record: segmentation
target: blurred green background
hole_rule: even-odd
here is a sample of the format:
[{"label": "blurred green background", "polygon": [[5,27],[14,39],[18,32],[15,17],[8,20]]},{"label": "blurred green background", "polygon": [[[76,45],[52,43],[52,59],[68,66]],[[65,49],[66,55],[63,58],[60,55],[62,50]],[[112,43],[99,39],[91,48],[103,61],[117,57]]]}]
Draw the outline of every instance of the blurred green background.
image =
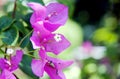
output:
[{"label": "blurred green background", "polygon": [[[65,76],[66,74],[67,79],[120,79],[120,0],[42,0],[46,6],[49,2],[59,2],[68,6],[69,8],[69,17],[67,23],[62,27],[57,30],[56,33],[61,33],[65,35],[71,43],[71,46],[57,57],[62,59],[69,60],[73,60],[74,62],[75,63],[68,68],[64,70]],[[0,17],[7,14],[11,11],[13,10],[13,4],[14,0],[0,0]],[[16,5],[20,8],[17,8],[18,12],[21,10],[22,14],[26,14],[30,12],[30,10],[26,5],[26,3],[32,1],[37,2],[41,2],[41,0],[18,0],[18,4]],[[15,72],[15,74],[22,79],[39,79],[37,78],[33,78],[26,73],[26,70],[22,70],[20,69]],[[49,78],[46,74],[42,79],[49,79]]]}]

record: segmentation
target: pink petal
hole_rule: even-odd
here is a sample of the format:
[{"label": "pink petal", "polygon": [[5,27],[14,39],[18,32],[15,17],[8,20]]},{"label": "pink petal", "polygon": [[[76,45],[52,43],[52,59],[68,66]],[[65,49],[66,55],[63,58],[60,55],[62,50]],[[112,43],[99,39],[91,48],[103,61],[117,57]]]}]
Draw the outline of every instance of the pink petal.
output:
[{"label": "pink petal", "polygon": [[5,61],[7,61],[3,58],[0,58],[0,69],[2,69],[2,71],[5,67]]},{"label": "pink petal", "polygon": [[40,28],[38,30],[34,30],[34,31],[30,39],[30,40],[32,43],[34,49],[36,49],[40,48],[41,44],[41,42],[45,36],[46,36],[51,32],[49,32],[42,27],[37,26]]},{"label": "pink petal", "polygon": [[40,48],[40,37],[38,33],[36,32],[38,31],[34,31],[31,37],[30,36],[30,40],[32,44],[34,49]]},{"label": "pink petal", "polygon": [[5,69],[9,70],[10,65],[9,64],[10,62],[3,58],[0,58],[0,69],[3,70]]},{"label": "pink petal", "polygon": [[10,60],[11,64],[11,68],[10,71],[16,70],[18,67],[20,62],[21,62],[23,54],[23,51],[21,50],[17,50],[16,53],[16,55],[12,57],[11,58],[11,62]]},{"label": "pink petal", "polygon": [[[35,25],[33,24],[37,22],[43,22],[44,18],[45,18],[45,14],[42,12],[37,11],[33,13],[30,19],[30,20],[31,25]],[[40,27],[41,26],[43,26],[43,23],[41,23]],[[33,26],[33,28],[34,28],[34,27]]]},{"label": "pink petal", "polygon": [[45,68],[45,70],[50,77],[50,79],[66,79],[65,76],[62,71],[57,70],[56,68],[48,64],[46,64],[44,70]]},{"label": "pink petal", "polygon": [[39,55],[42,61],[45,61],[47,56],[45,50],[42,49],[42,47],[39,51]]},{"label": "pink petal", "polygon": [[48,36],[47,36],[45,41],[44,42],[44,46],[46,51],[48,52],[52,52],[57,55],[58,54],[70,46],[70,43],[63,35],[59,34],[52,34]]},{"label": "pink petal", "polygon": [[36,22],[35,24],[34,22],[33,28],[34,26],[34,31],[37,31],[38,32],[39,30],[40,34],[39,36],[42,38],[43,38],[51,33],[51,32],[45,29],[43,25],[41,25],[41,22]]},{"label": "pink petal", "polygon": [[30,20],[31,24],[33,25],[35,22],[40,21],[44,19],[46,15],[46,8],[40,4],[34,2],[30,2],[29,4],[28,2],[28,6],[32,8],[34,11],[34,12],[31,17]]},{"label": "pink petal", "polygon": [[40,77],[42,77],[44,72],[44,68],[45,62],[43,62],[43,61],[38,59],[37,61],[37,59],[33,59],[31,64],[33,73],[37,76]]},{"label": "pink petal", "polygon": [[44,12],[45,7],[38,3],[33,2],[29,2],[27,5],[30,7],[35,11],[41,11],[42,12],[43,11]]},{"label": "pink petal", "polygon": [[53,22],[63,24],[65,23],[68,17],[68,7],[62,4],[58,3],[50,3],[47,7],[46,5],[47,11],[47,16],[50,15],[52,16],[49,18],[50,23],[51,22]]},{"label": "pink petal", "polygon": [[[68,7],[62,4],[58,3],[52,3],[50,4],[47,6],[46,5],[47,11],[46,20],[50,21],[49,22],[45,22],[45,24],[44,24],[46,29],[51,30],[49,31],[54,31],[50,29],[50,28],[54,27],[52,28],[57,28],[53,30],[56,30],[60,25],[64,25],[68,18]],[[51,23],[50,24],[50,25],[47,24]],[[53,23],[53,24],[52,25],[52,23]],[[53,26],[50,26],[51,25]],[[58,27],[58,25],[59,25],[59,26]]]},{"label": "pink petal", "polygon": [[47,59],[53,63],[58,70],[62,70],[66,68],[72,64],[73,62],[74,61],[67,60],[67,61],[55,58],[54,58],[47,56]]},{"label": "pink petal", "polygon": [[44,27],[48,30],[52,32],[56,30],[58,28],[60,28],[58,27],[62,24],[56,24],[49,21],[44,21]]},{"label": "pink petal", "polygon": [[[45,50],[44,50],[42,48],[39,50],[39,56],[40,56],[40,59],[37,60],[37,59],[34,59],[32,60],[32,70],[35,75],[37,75],[38,77],[42,77],[44,72],[44,67],[46,63],[46,53]],[[41,60],[40,59],[41,59]]]},{"label": "pink petal", "polygon": [[0,79],[16,79],[14,75],[9,71],[5,69],[5,71],[4,69],[1,75],[0,74]]}]

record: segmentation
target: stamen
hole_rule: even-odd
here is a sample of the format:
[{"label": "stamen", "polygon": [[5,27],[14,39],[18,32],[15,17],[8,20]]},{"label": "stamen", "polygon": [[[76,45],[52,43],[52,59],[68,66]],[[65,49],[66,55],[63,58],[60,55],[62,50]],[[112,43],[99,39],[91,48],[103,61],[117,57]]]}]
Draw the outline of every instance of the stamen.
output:
[{"label": "stamen", "polygon": [[58,42],[59,42],[63,39],[61,39],[61,35],[57,34],[54,36],[54,39]]},{"label": "stamen", "polygon": [[53,67],[54,67],[54,65],[52,61],[50,60],[48,60],[49,65]]}]

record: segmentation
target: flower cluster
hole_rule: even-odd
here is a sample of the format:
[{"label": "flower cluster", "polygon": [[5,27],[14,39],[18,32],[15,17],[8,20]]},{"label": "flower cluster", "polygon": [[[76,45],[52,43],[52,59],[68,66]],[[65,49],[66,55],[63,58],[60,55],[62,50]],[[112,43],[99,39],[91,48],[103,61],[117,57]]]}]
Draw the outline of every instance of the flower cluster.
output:
[{"label": "flower cluster", "polygon": [[[21,60],[22,60],[23,52],[22,50],[16,50],[16,52],[15,51],[16,55],[13,55],[14,52],[12,49],[9,49],[7,50],[8,57],[5,57],[5,58],[0,58],[0,70],[1,70],[1,75],[0,75],[0,79],[16,79],[16,78],[13,73],[16,69],[18,69],[18,66]],[[13,55],[13,56],[12,56]]]},{"label": "flower cluster", "polygon": [[31,23],[33,29],[33,33],[30,39],[30,40],[32,43],[34,49],[38,49],[40,51],[38,52],[39,58],[33,59],[31,64],[33,73],[37,76],[40,77],[42,77],[45,71],[50,77],[50,79],[66,79],[64,73],[62,72],[64,68],[68,67],[69,66],[74,62],[70,61],[66,61],[56,58],[51,57],[46,54],[49,52],[50,52],[56,55],[60,54],[61,52],[70,46],[70,43],[62,34],[54,33],[55,29],[56,31],[60,26],[64,25],[67,20],[68,16],[68,10],[67,6],[64,5],[59,3],[50,3],[49,5],[45,6],[43,6],[40,4],[32,2],[28,3],[29,4],[27,5],[33,9],[33,13],[30,19],[30,23]]}]

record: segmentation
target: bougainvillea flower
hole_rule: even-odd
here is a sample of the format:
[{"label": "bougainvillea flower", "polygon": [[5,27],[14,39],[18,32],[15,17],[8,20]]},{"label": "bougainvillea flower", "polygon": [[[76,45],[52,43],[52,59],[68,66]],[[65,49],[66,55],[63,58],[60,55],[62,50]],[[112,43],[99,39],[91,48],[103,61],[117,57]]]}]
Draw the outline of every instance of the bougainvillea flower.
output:
[{"label": "bougainvillea flower", "polygon": [[22,59],[23,52],[21,51],[23,50],[18,50],[17,49],[16,54],[15,56],[11,56],[10,59],[0,58],[0,69],[3,70],[5,69],[11,72],[17,69],[19,64]]},{"label": "bougainvillea flower", "polygon": [[72,51],[76,53],[73,54],[75,55],[75,59],[80,60],[84,60],[90,58],[98,59],[102,59],[105,55],[106,47],[104,46],[93,46],[91,42],[89,41],[87,41],[83,42],[82,46],[79,47]]},{"label": "bougainvillea flower", "polygon": [[47,36],[43,38],[40,36],[38,32],[34,31],[32,37],[30,39],[33,45],[34,50],[35,49],[40,48],[44,48],[46,52],[52,52],[57,55],[58,54],[70,46],[70,42],[61,34],[50,34]]},{"label": "bougainvillea flower", "polygon": [[55,58],[48,56],[46,58],[49,62],[54,64],[54,65],[58,70],[62,70],[66,68],[72,64],[74,62],[72,61],[66,60],[66,61]]},{"label": "bougainvillea flower", "polygon": [[46,37],[47,35],[51,34],[51,32],[47,30],[42,26],[39,26],[39,22],[35,22],[37,23],[34,23],[33,27],[34,26],[39,28],[33,30],[39,34],[36,35],[38,35],[42,38]]},{"label": "bougainvillea flower", "polygon": [[5,69],[4,69],[1,74],[0,77],[0,79],[16,79],[16,77],[12,74],[13,73],[9,71]]},{"label": "bougainvillea flower", "polygon": [[51,79],[65,79],[65,76],[63,72],[62,73],[63,69],[67,67],[73,63],[72,61],[65,61],[55,58],[50,57],[45,53],[50,52],[51,52],[57,55],[64,50],[70,46],[70,42],[61,34],[53,34],[52,32],[56,30],[62,25],[64,25],[67,20],[68,16],[68,10],[67,6],[66,6],[62,4],[56,3],[52,3],[46,6],[43,6],[40,4],[32,2],[28,3],[28,6],[31,7],[34,11],[30,19],[30,22],[34,30],[34,31],[30,39],[30,40],[32,43],[34,49],[39,49],[39,53],[40,59],[33,59],[31,64],[33,73],[37,76],[42,78],[44,71],[46,71],[48,75],[49,75]]},{"label": "bougainvillea flower", "polygon": [[[50,3],[49,5],[45,6],[43,6],[40,4],[32,2],[28,3],[28,6],[32,8],[34,11],[30,19],[30,21],[32,25],[33,28],[36,29],[42,29],[38,27],[43,27],[48,30],[52,32],[54,31],[62,25],[64,25],[67,20],[68,16],[68,10],[67,6],[64,5],[59,3]],[[35,26],[36,23],[39,23],[39,26]]]},{"label": "bougainvillea flower", "polygon": [[32,59],[32,64],[31,62],[32,67],[31,67],[34,74],[40,77],[42,77],[44,72],[44,67],[46,63],[46,53],[41,47],[41,50],[39,50],[39,55],[41,59]]},{"label": "bougainvillea flower", "polygon": [[48,75],[49,75],[51,79],[65,79],[65,76],[63,72],[62,72],[64,68],[66,68],[72,64],[74,62],[70,61],[65,61],[55,58],[50,57],[46,55],[46,53],[42,48],[39,52],[40,59],[33,59],[31,64],[33,73],[39,77],[42,77],[44,72],[45,71],[46,71]]},{"label": "bougainvillea flower", "polygon": [[67,68],[69,66],[74,62],[72,61],[66,61],[55,58],[49,57],[47,57],[47,59],[49,62],[48,61],[44,68],[47,73],[50,77],[50,79],[66,79],[64,73],[63,74],[63,69]]},{"label": "bougainvillea flower", "polygon": [[52,66],[48,63],[44,66],[46,67],[44,68],[47,73],[50,77],[50,79],[66,79],[64,73],[63,74],[62,70],[58,70],[56,67]]}]

